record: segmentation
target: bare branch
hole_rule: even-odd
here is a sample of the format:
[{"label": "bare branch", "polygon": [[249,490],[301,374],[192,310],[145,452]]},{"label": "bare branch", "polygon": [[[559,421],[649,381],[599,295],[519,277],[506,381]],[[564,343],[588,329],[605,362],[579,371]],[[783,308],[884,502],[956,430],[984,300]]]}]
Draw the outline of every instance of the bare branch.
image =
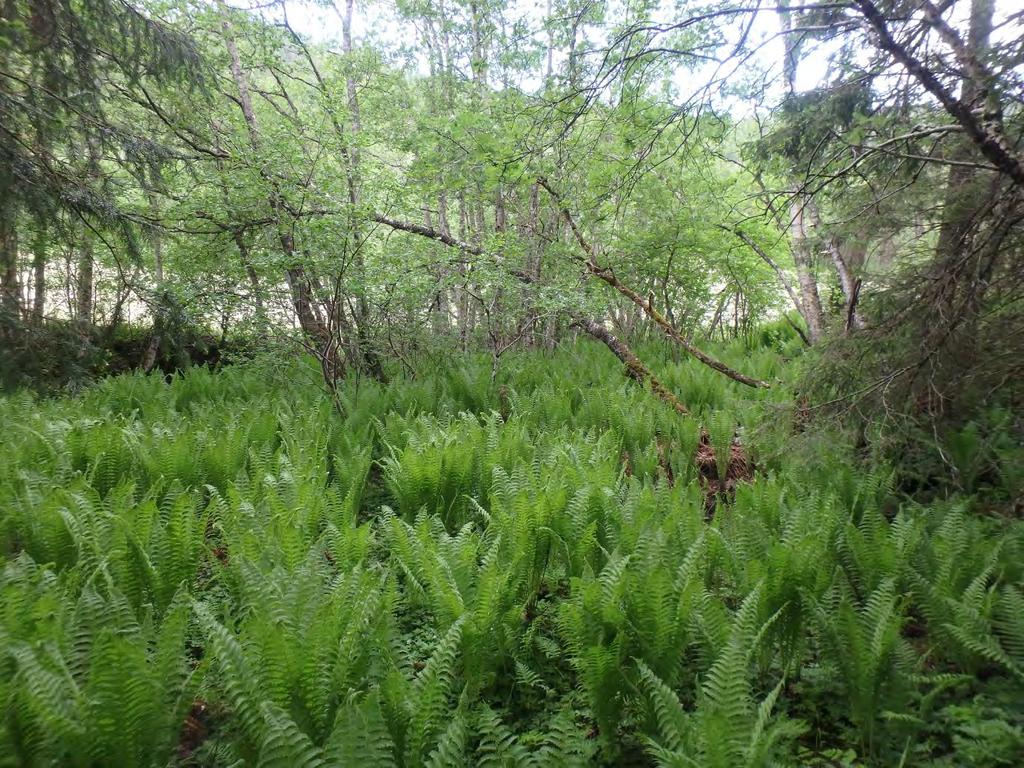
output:
[{"label": "bare branch", "polygon": [[683,335],[664,315],[635,291],[622,283],[614,274],[611,268],[599,266],[596,261],[594,249],[586,239],[568,208],[564,205],[561,198],[545,178],[541,177],[537,181],[555,200],[563,217],[569,226],[587,257],[578,259],[586,266],[589,273],[606,283],[635,304],[662,330],[665,335],[705,365],[740,383],[756,388],[769,388],[769,383],[744,375],[704,352],[687,339]]}]

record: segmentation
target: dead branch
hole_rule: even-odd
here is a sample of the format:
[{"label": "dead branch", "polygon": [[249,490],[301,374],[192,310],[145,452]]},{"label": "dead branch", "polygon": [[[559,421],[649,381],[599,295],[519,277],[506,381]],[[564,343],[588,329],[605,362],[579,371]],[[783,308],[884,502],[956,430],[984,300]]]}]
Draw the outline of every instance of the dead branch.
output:
[{"label": "dead branch", "polygon": [[[605,345],[626,366],[628,375],[640,383],[649,383],[653,392],[679,414],[684,415],[688,413],[688,409],[651,371],[624,342],[609,331],[599,321],[576,314],[572,314],[573,322],[591,336]],[[479,256],[484,254],[483,249],[450,236],[428,227],[395,219],[374,213],[373,220],[397,230],[415,234],[438,241],[471,254]],[[533,277],[517,270],[508,270],[509,274],[526,283],[534,282]]]},{"label": "dead branch", "polygon": [[542,177],[537,181],[555,200],[563,217],[569,226],[586,256],[577,259],[587,267],[588,272],[612,287],[639,307],[662,330],[665,335],[705,365],[740,383],[756,388],[769,388],[769,383],[744,375],[704,352],[693,344],[652,305],[635,291],[622,283],[614,274],[611,268],[598,265],[595,259],[595,250],[585,238],[571,213],[563,203],[561,198],[546,179]]},{"label": "dead branch", "polygon": [[628,376],[641,384],[649,383],[654,393],[681,415],[686,415],[690,412],[667,387],[655,377],[651,371],[624,342],[609,331],[601,324],[592,319],[577,315],[573,315],[573,322],[594,338],[599,340],[607,346],[626,367]]}]

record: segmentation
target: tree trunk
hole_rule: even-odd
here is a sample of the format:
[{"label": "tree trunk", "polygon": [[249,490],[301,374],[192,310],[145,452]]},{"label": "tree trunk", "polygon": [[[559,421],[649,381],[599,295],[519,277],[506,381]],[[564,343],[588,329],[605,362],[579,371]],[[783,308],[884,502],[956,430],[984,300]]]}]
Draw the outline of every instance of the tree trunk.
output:
[{"label": "tree trunk", "polygon": [[370,341],[369,329],[370,313],[365,287],[365,260],[363,252],[364,243],[360,234],[358,210],[361,198],[360,179],[360,167],[361,153],[359,145],[359,136],[361,132],[361,119],[358,95],[353,69],[353,56],[352,29],[354,0],[346,0],[345,11],[342,21],[343,52],[345,57],[346,92],[352,141],[348,142],[348,169],[347,178],[349,193],[352,240],[355,250],[353,266],[357,272],[356,279],[357,288],[354,293],[356,308],[354,316],[356,364],[375,379],[382,380],[384,376],[382,364]]},{"label": "tree trunk", "polygon": [[286,276],[293,304],[300,326],[303,330],[314,329],[313,338],[320,337],[320,324],[317,320],[311,297],[310,287],[304,270],[300,265],[286,270]]},{"label": "tree trunk", "polygon": [[[287,263],[286,276],[291,295],[293,308],[303,332],[315,344],[319,354],[329,356],[330,360],[323,360],[325,370],[335,374],[340,373],[341,367],[333,340],[328,337],[325,329],[315,316],[304,266],[297,261],[295,250],[294,237],[283,220],[281,195],[276,182],[261,171],[269,186],[268,201],[277,231],[280,244]],[[233,79],[239,94],[239,103],[248,130],[250,145],[254,153],[258,153],[261,145],[261,136],[253,106],[248,80],[242,68],[239,54],[227,8],[223,0],[218,0],[222,18],[222,26]]]},{"label": "tree trunk", "polygon": [[[539,282],[541,277],[543,248],[540,226],[539,185],[535,183],[530,185],[530,191],[528,205],[528,216],[523,239],[527,244],[524,269],[535,283]],[[534,298],[530,296],[524,320],[525,325],[531,328],[527,342],[529,346],[536,346],[542,339],[542,329],[537,329],[538,314],[534,304]]]},{"label": "tree trunk", "polygon": [[[969,236],[972,229],[973,215],[979,207],[987,204],[988,196],[978,188],[985,181],[980,179],[976,168],[966,165],[951,165],[948,174],[942,222],[936,246],[940,268],[945,268],[970,249]],[[969,53],[975,57],[983,56],[989,47],[993,24],[994,0],[972,0],[968,38]],[[970,76],[965,76],[961,83],[960,100],[973,109],[984,108],[985,104],[979,104],[986,96],[985,89]],[[958,144],[953,160],[966,161],[971,159],[973,144],[965,139]]]},{"label": "tree trunk", "polygon": [[500,233],[504,233],[507,227],[505,201],[505,195],[502,183],[499,181],[495,195],[495,232]]},{"label": "tree trunk", "polygon": [[[256,315],[257,327],[261,333],[266,331],[268,321],[264,305],[262,292],[258,275],[253,265],[248,246],[242,229],[236,227],[231,230],[232,238],[238,250],[240,260],[248,278]],[[226,184],[221,179],[220,188],[226,209],[230,209],[230,199]],[[218,158],[216,162],[218,173],[224,174],[223,162]]]},{"label": "tree trunk", "polygon": [[[352,70],[352,62],[353,48],[351,32],[354,4],[354,0],[346,0],[346,10],[342,20],[343,50],[346,60],[345,66],[346,74],[346,93],[352,137],[357,137],[361,131],[361,121],[358,95]],[[357,175],[360,162],[360,149],[357,142],[352,142],[349,148],[349,158],[353,176]],[[354,197],[353,203],[358,204],[358,183],[354,179],[349,193]]]},{"label": "tree trunk", "polygon": [[[164,280],[163,249],[163,238],[162,233],[158,227],[154,226],[151,235],[151,239],[154,257],[154,278],[156,285],[158,291],[162,289]],[[151,215],[155,221],[159,221],[160,217],[160,211],[158,198],[152,191],[149,196]]]},{"label": "tree trunk", "polygon": [[806,209],[807,201],[801,196],[792,203],[790,210],[790,241],[801,294],[801,312],[807,325],[809,339],[812,344],[817,343],[823,335],[824,319],[816,278],[813,272],[813,253],[806,226]]},{"label": "tree trunk", "polygon": [[[431,328],[434,336],[439,338],[448,332],[449,326],[447,299],[444,287],[445,273],[444,265],[439,261],[436,265],[435,276],[436,288],[428,310]],[[443,191],[439,197],[439,227],[447,236],[446,209],[446,201]],[[424,214],[425,229],[434,230],[429,209],[425,209]]]},{"label": "tree trunk", "polygon": [[[164,275],[163,270],[163,242],[162,233],[154,226],[151,237],[154,259],[154,278],[157,295],[157,311],[162,312],[166,300],[163,294]],[[142,370],[147,373],[152,370],[163,342],[162,337],[163,324],[155,316],[152,325],[151,336],[142,360]],[[159,209],[156,194],[150,193],[149,198],[151,213],[154,219],[159,219]]]},{"label": "tree trunk", "polygon": [[40,225],[36,237],[33,250],[33,308],[32,312],[33,320],[37,325],[42,325],[45,313],[46,293],[46,254],[48,242],[47,230],[45,226]]},{"label": "tree trunk", "polygon": [[76,308],[75,315],[76,319],[81,325],[86,326],[92,324],[94,305],[93,301],[94,289],[94,257],[92,234],[83,230],[77,267],[76,294]]},{"label": "tree trunk", "polygon": [[554,36],[554,25],[551,23],[552,19],[552,0],[547,0],[546,11],[547,44],[546,49],[545,85],[550,85],[553,74]]},{"label": "tree trunk", "polygon": [[264,330],[267,320],[259,278],[251,260],[248,246],[241,231],[236,229],[233,233],[233,239],[239,252],[241,262],[246,272],[252,294],[258,324],[261,330]]},{"label": "tree trunk", "polygon": [[0,308],[13,320],[17,319],[20,313],[20,299],[18,263],[18,242],[16,224],[16,218],[12,209],[9,207],[0,213]]},{"label": "tree trunk", "polygon": [[[468,271],[465,262],[461,261],[458,267],[460,278],[457,296],[457,306],[458,316],[457,323],[460,344],[464,350],[468,343],[472,320],[471,316],[474,305],[470,292]],[[465,242],[468,241],[468,217],[467,206],[464,192],[460,191],[458,196],[459,212],[459,239]],[[479,243],[472,243],[476,252],[480,252]]]},{"label": "tree trunk", "polygon": [[834,266],[839,277],[842,291],[845,298],[846,318],[845,326],[847,330],[859,328],[861,324],[856,312],[856,308],[861,282],[854,274],[852,265],[845,254],[838,239],[833,237],[828,241],[828,251]]},{"label": "tree trunk", "polygon": [[[810,234],[810,197],[798,188],[800,184],[793,171],[791,181],[794,188],[789,208],[789,226],[790,242],[801,295],[800,310],[808,327],[808,335],[812,344],[820,341],[824,328],[824,317],[815,275],[813,270],[814,258]],[[792,13],[789,9],[789,0],[782,0],[779,4],[779,16],[783,34],[784,50],[783,72],[787,91],[790,97],[795,96],[797,67],[804,35],[795,34]]]},{"label": "tree trunk", "polygon": [[477,96],[482,96],[487,82],[487,58],[482,29],[483,20],[481,13],[480,3],[475,0],[471,0],[470,5],[471,32],[472,36],[471,68],[473,79],[478,88]]}]

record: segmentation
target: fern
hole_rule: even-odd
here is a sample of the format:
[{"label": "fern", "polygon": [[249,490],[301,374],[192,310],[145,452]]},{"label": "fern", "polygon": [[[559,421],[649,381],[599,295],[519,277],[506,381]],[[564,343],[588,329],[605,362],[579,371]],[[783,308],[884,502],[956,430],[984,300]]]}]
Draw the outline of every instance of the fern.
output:
[{"label": "fern", "polygon": [[[426,664],[415,685],[415,713],[410,724],[410,732],[406,749],[406,761],[412,764],[420,764],[428,755],[433,743],[445,726],[449,706],[454,687],[459,646],[462,638],[462,619],[453,623]],[[459,734],[455,733],[450,736],[454,740]]]},{"label": "fern", "polygon": [[[583,346],[521,355],[491,383],[491,359],[461,358],[458,369],[424,363],[417,380],[339,382],[340,415],[300,375],[271,378],[257,365],[163,377],[119,376],[65,398],[0,397],[0,697],[7,715],[0,729],[1,764],[414,765],[563,766],[643,762],[681,766],[821,764],[855,752],[858,764],[969,763],[987,734],[1012,735],[1024,676],[1022,525],[977,514],[968,498],[893,506],[892,467],[854,463],[841,436],[804,461],[774,409],[788,390],[740,391],[691,361],[659,360],[660,375],[701,417],[681,418],[620,377],[601,350]],[[721,460],[727,460],[737,426],[761,471],[708,523],[693,458],[703,424]],[[783,375],[778,354],[736,346],[723,351],[772,377]]]}]

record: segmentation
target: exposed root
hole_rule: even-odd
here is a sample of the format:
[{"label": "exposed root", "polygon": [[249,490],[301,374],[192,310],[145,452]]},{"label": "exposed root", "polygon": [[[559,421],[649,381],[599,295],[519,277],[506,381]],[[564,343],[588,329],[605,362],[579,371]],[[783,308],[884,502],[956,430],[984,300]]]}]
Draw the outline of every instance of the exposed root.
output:
[{"label": "exposed root", "polygon": [[713,519],[718,500],[731,501],[735,496],[735,489],[739,483],[752,481],[754,473],[753,465],[748,459],[738,438],[734,438],[730,446],[730,454],[724,478],[720,477],[716,453],[706,429],[702,428],[700,438],[694,459],[698,472],[699,481],[704,491],[705,501],[705,518],[709,521]]},{"label": "exposed root", "polygon": [[196,699],[193,703],[183,725],[177,749],[179,760],[187,760],[207,739],[210,732],[210,713],[206,702],[201,699]]},{"label": "exposed root", "polygon": [[[755,469],[738,438],[734,436],[729,449],[729,457],[724,477],[720,476],[716,453],[707,430],[702,427],[698,444],[693,460],[697,470],[698,482],[703,492],[705,501],[705,520],[712,520],[719,500],[730,502],[734,499],[737,485],[753,481]],[[675,477],[670,458],[671,443],[659,436],[656,441],[658,459],[657,482],[665,482],[670,488],[675,485]],[[633,477],[635,472],[630,454],[624,450],[621,455],[624,477]]]}]

